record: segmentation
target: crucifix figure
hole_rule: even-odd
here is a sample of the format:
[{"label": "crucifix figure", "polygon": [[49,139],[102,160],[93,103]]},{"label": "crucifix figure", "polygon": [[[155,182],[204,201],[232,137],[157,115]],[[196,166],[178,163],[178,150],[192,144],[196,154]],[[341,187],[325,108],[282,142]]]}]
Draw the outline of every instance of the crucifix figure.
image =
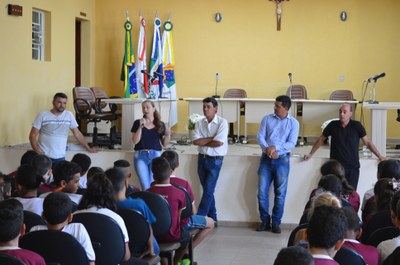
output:
[{"label": "crucifix figure", "polygon": [[276,5],[276,9],[277,25],[277,30],[280,31],[281,29],[281,23],[282,7],[282,2],[286,1],[290,1],[288,0],[271,0],[269,1],[274,1]]}]

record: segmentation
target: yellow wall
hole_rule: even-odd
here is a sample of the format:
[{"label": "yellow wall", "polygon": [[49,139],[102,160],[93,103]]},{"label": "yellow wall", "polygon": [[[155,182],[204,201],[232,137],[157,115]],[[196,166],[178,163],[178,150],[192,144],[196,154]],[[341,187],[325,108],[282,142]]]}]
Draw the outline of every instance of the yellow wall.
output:
[{"label": "yellow wall", "polygon": [[[400,4],[399,0],[379,1],[371,0],[335,1],[295,0],[283,3],[282,31],[276,31],[275,6],[273,2],[262,0],[241,1],[237,0],[172,1],[140,0],[112,1],[98,0],[96,8],[96,47],[97,53],[96,84],[107,88],[111,93],[122,95],[122,83],[118,80],[123,49],[124,36],[123,25],[126,7],[129,11],[134,25],[133,43],[137,43],[138,33],[138,16],[140,8],[147,21],[148,52],[152,38],[153,21],[156,10],[163,21],[171,14],[174,25],[173,35],[175,44],[177,97],[204,97],[214,94],[216,72],[220,73],[221,78],[218,89],[219,94],[232,87],[240,87],[246,89],[248,96],[254,98],[260,97],[269,98],[285,93],[288,86],[288,72],[292,72],[295,83],[303,84],[307,87],[309,99],[327,99],[334,89],[350,89],[360,101],[362,81],[370,76],[385,71],[387,76],[378,82],[377,91],[377,101],[400,101],[400,94],[395,92],[400,78],[397,73],[400,54],[399,50],[400,38],[398,32]],[[187,112],[186,104],[181,101],[179,113],[180,121],[174,131],[185,132]],[[394,121],[394,111],[388,114],[389,124],[388,137],[398,137],[397,129],[400,124]],[[344,9],[348,14],[348,21],[340,22],[339,15]],[[221,23],[214,22],[214,14],[221,11],[223,19]],[[365,117],[366,125],[369,128],[369,115],[368,110]],[[258,126],[253,126],[250,133],[255,133]],[[344,82],[339,81],[340,75],[344,75]],[[359,107],[355,118],[360,118]]]},{"label": "yellow wall", "polygon": [[[138,0],[36,1],[20,0],[15,3],[24,6],[23,18],[7,16],[4,8],[0,15],[1,51],[0,80],[2,95],[0,101],[2,108],[0,115],[0,125],[3,129],[0,138],[0,145],[26,142],[32,120],[39,110],[50,108],[51,97],[58,89],[69,93],[74,84],[73,44],[74,22],[80,11],[86,12],[92,26],[90,55],[85,60],[89,60],[89,69],[84,77],[88,84],[104,87],[110,95],[122,95],[122,83],[119,79],[123,52],[125,11],[128,7],[133,25],[133,40],[135,52],[138,35],[138,18],[140,7],[147,22],[148,53],[152,39],[153,21],[156,10],[163,21],[171,14],[174,29],[173,34],[175,46],[177,97],[204,97],[214,94],[216,72],[220,73],[218,93],[222,94],[227,88],[238,87],[246,89],[249,97],[273,98],[279,94],[285,93],[288,86],[288,72],[293,72],[294,83],[305,84],[310,99],[327,99],[333,89],[351,89],[357,99],[361,98],[362,81],[377,73],[386,72],[386,77],[379,80],[377,90],[377,101],[400,101],[400,95],[396,92],[400,77],[397,73],[400,54],[400,38],[398,33],[400,1],[349,0],[292,0],[283,4],[282,30],[276,31],[275,4],[266,0],[206,0],[198,1],[176,0],[167,1],[149,0]],[[32,5],[52,12],[52,61],[43,63],[33,62],[31,58],[30,22],[31,16],[29,11]],[[185,133],[187,112],[186,103],[179,102],[179,125],[173,130]],[[388,116],[388,138],[398,138],[398,124],[393,110]],[[348,14],[348,22],[340,22],[339,15],[345,9]],[[217,11],[222,13],[223,19],[221,23],[215,23],[214,16]],[[367,110],[365,120],[369,128],[369,114]],[[254,125],[249,133],[254,134],[258,127]],[[339,81],[339,75],[344,75],[344,82]],[[1,0],[3,7],[9,2]],[[360,116],[358,106],[356,118]]]},{"label": "yellow wall", "polygon": [[[28,136],[32,122],[39,111],[50,109],[52,97],[56,92],[63,91],[72,99],[72,88],[75,84],[75,23],[76,19],[90,20],[94,24],[94,0],[75,0],[63,1],[45,0],[37,1],[27,0],[7,1],[1,0],[0,23],[0,49],[1,53],[0,60],[0,89],[1,93],[0,102],[1,107],[0,116],[0,146],[28,142]],[[43,10],[51,13],[51,60],[41,62],[32,60],[31,44],[32,18],[32,8]],[[23,6],[23,17],[8,16],[6,6],[9,2]],[[80,12],[87,13],[86,19],[81,16]],[[72,100],[69,100],[68,108],[72,109]],[[86,60],[91,60],[94,66],[94,60],[87,56]],[[94,29],[91,30],[93,36]]]}]

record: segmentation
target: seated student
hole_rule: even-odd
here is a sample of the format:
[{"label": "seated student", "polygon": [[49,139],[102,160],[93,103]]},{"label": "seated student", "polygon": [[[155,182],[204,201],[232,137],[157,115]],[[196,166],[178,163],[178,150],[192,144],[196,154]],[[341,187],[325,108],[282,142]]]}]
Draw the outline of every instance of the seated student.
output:
[{"label": "seated student", "polygon": [[75,237],[85,250],[89,261],[89,265],[95,265],[95,255],[93,247],[89,236],[87,231],[83,225],[79,223],[70,223],[72,220],[72,202],[68,196],[68,195],[62,192],[56,192],[48,195],[44,200],[42,218],[47,222],[47,226],[45,225],[39,225],[32,227],[30,231],[47,230],[63,231]]},{"label": "seated student", "polygon": [[[38,155],[35,151],[31,150],[27,150],[22,156],[20,161],[20,165],[30,165],[33,158]],[[15,194],[16,190],[16,186],[15,179],[16,170],[7,175],[8,177],[11,181],[11,193],[13,197],[17,196],[17,194]]]},{"label": "seated student", "polygon": [[[380,257],[381,263],[398,247],[400,246],[400,236],[381,242],[377,247],[380,254]],[[391,210],[391,215],[392,221],[395,226],[400,228],[400,191],[397,191],[393,196],[390,204]],[[400,186],[400,183],[396,184]]]},{"label": "seated student", "polygon": [[[126,160],[122,160],[122,159],[114,162],[114,168],[118,168],[122,170],[124,173],[127,179],[131,178],[132,176],[131,167],[130,163]],[[137,187],[129,184],[126,190],[126,196],[130,196],[128,195],[134,192],[139,191],[141,190]]]},{"label": "seated student", "polygon": [[293,246],[285,248],[284,248],[280,250],[273,264],[274,265],[314,265],[314,261],[312,256],[310,252],[306,249],[302,247],[298,246]]},{"label": "seated student", "polygon": [[[333,206],[338,208],[342,208],[341,203],[339,199],[334,195],[330,192],[322,192],[314,197],[312,201],[311,206],[307,213],[303,215],[301,219],[300,224],[303,224],[308,223],[313,213],[314,209],[320,206],[324,205]],[[301,229],[296,233],[294,241],[294,245],[300,245],[304,247],[308,248],[308,244],[306,238],[307,238],[306,233],[306,228],[302,229]]]},{"label": "seated student", "polygon": [[4,175],[1,171],[0,173],[0,201],[2,201],[11,197],[11,179],[6,175]]},{"label": "seated student", "polygon": [[[341,196],[343,190],[343,186],[341,181],[334,175],[332,174],[327,174],[329,175],[322,176],[318,183],[318,187],[315,192],[314,195],[327,191],[330,192],[338,198],[339,198],[343,207],[346,206],[351,206],[349,202]],[[307,213],[311,205],[312,201],[312,196],[307,203],[304,210],[303,214]]]},{"label": "seated student", "polygon": [[88,188],[87,187],[87,175],[86,177],[87,172],[91,165],[91,158],[87,155],[82,153],[78,153],[74,155],[71,161],[79,165],[81,169],[80,173],[79,188],[84,189]]},{"label": "seated student", "polygon": [[37,175],[42,176],[44,180],[42,184],[39,186],[38,191],[38,195],[54,190],[56,187],[54,183],[51,182],[53,182],[52,171],[52,162],[50,158],[44,155],[37,155],[32,159],[31,164],[36,170]]},{"label": "seated student", "polygon": [[[88,171],[86,175],[87,177],[87,182],[89,182],[92,178],[94,175],[99,174],[104,174],[104,170],[100,167],[91,167]],[[86,191],[87,188],[78,188],[77,194],[79,194],[83,195]]]},{"label": "seated student", "polygon": [[344,238],[347,228],[347,220],[342,209],[332,206],[323,205],[315,208],[311,217],[307,230],[307,237],[309,244],[311,253],[314,259],[315,265],[339,265],[333,258],[344,242]]},{"label": "seated student", "polygon": [[178,153],[172,150],[168,150],[162,153],[161,157],[165,158],[168,162],[172,171],[170,178],[170,184],[184,187],[188,192],[191,198],[192,204],[193,215],[185,220],[181,220],[182,225],[186,230],[197,229],[201,229],[201,231],[194,236],[193,241],[193,247],[195,247],[201,243],[207,235],[211,232],[214,227],[214,221],[212,218],[196,214],[197,212],[195,206],[194,193],[193,195],[192,189],[188,181],[180,178],[176,177],[176,171],[179,166],[179,157]]},{"label": "seated student", "polygon": [[31,265],[46,265],[45,261],[41,256],[36,253],[29,250],[19,248],[18,245],[20,236],[24,235],[25,231],[25,226],[23,223],[23,209],[22,204],[18,201],[14,199],[8,199],[10,200],[0,201],[0,252],[14,257],[24,262],[24,264]]},{"label": "seated student", "polygon": [[148,190],[149,191],[162,195],[168,202],[171,208],[172,224],[169,231],[163,236],[157,237],[157,242],[175,242],[179,241],[181,243],[181,247],[175,252],[174,259],[174,264],[176,265],[182,258],[186,252],[190,238],[188,232],[181,227],[180,216],[182,211],[186,206],[186,200],[184,192],[178,188],[171,185],[169,181],[170,180],[171,170],[168,161],[162,157],[152,159],[152,168],[154,183]]},{"label": "seated student", "polygon": [[[384,179],[393,179],[400,180],[400,163],[398,160],[390,159],[382,161],[378,164],[377,176],[377,180]],[[365,223],[368,216],[376,212],[377,212],[377,205],[374,191],[374,187],[366,192],[363,199],[362,214],[362,219]]]},{"label": "seated student", "polygon": [[81,213],[89,212],[102,214],[108,216],[116,221],[117,224],[119,225],[124,236],[125,244],[125,255],[123,258],[123,262],[130,261],[131,255],[128,243],[129,243],[129,238],[127,230],[124,222],[121,216],[120,216],[115,212],[116,208],[116,202],[111,181],[107,178],[105,174],[95,174],[93,178],[89,180],[86,192],[83,196],[81,201],[78,206],[78,210],[74,212],[74,215],[77,215]]},{"label": "seated student", "polygon": [[344,246],[354,250],[362,256],[368,265],[379,265],[379,255],[378,251],[375,247],[363,244],[357,240],[361,237],[362,231],[362,223],[357,214],[352,207],[342,207],[344,213],[346,216],[348,225],[347,230],[345,237],[345,241],[343,245]]},{"label": "seated student", "polygon": [[381,179],[376,182],[374,189],[377,211],[372,213],[368,216],[366,218],[364,222],[363,232],[361,238],[361,242],[366,243],[371,234],[378,229],[388,226],[394,226],[392,221],[390,207],[390,203],[394,194],[399,188],[397,180],[385,179]]},{"label": "seated student", "polygon": [[[82,197],[83,196],[77,193],[79,183],[80,175],[81,170],[79,165],[73,162],[65,161],[61,161],[55,166],[53,170],[53,174],[54,182],[57,187],[53,192],[62,192],[66,193],[75,204],[79,204]],[[52,192],[41,194],[40,197],[44,198]]]},{"label": "seated student", "polygon": [[149,224],[151,233],[148,243],[146,247],[142,248],[135,249],[135,254],[140,257],[142,257],[148,254],[154,256],[160,254],[160,250],[157,242],[153,234],[151,224],[154,224],[156,222],[156,218],[143,200],[139,198],[126,197],[126,190],[128,185],[128,181],[125,174],[121,169],[117,168],[111,168],[106,170],[105,174],[110,180],[113,186],[117,202],[117,208],[126,208],[133,209],[140,212],[146,219]]},{"label": "seated student", "polygon": [[23,205],[23,209],[29,211],[36,213],[40,216],[43,211],[43,198],[37,198],[37,190],[39,186],[43,180],[42,176],[36,174],[36,170],[33,166],[29,165],[22,165],[17,169],[16,178],[15,176],[17,192],[20,196],[15,198],[20,201]]},{"label": "seated student", "polygon": [[327,161],[321,166],[320,171],[323,177],[324,176],[330,174],[332,174],[338,177],[342,183],[343,189],[341,194],[343,198],[347,200],[349,202],[356,212],[358,212],[360,205],[360,196],[355,190],[348,182],[345,175],[345,170],[343,166],[336,160],[332,159]]}]

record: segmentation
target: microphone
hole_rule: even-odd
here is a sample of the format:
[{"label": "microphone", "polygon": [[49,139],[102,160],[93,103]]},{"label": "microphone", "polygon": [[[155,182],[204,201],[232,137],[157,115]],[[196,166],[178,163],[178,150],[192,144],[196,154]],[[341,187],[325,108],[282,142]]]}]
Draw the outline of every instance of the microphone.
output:
[{"label": "microphone", "polygon": [[385,77],[385,73],[384,72],[377,75],[375,75],[369,78],[368,81],[370,83],[372,81],[376,82],[377,80],[378,79],[384,77]]},{"label": "microphone", "polygon": [[160,73],[156,72],[152,73],[156,76],[164,78],[164,75]]},{"label": "microphone", "polygon": [[289,78],[290,82],[291,84],[292,82],[292,73],[288,73]]},{"label": "microphone", "polygon": [[152,78],[152,75],[148,72],[144,70],[141,70],[141,74],[142,73],[151,78]]}]

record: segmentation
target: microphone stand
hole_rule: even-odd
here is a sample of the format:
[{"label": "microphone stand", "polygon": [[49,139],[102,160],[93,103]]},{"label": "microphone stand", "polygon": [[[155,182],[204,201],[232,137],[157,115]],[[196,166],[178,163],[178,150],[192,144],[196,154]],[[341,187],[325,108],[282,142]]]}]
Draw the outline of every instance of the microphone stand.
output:
[{"label": "microphone stand", "polygon": [[220,97],[217,93],[218,80],[220,79],[219,75],[220,74],[216,73],[216,82],[215,91],[215,95],[211,96],[214,98],[220,98]]},{"label": "microphone stand", "polygon": [[370,89],[370,95],[368,103],[371,104],[378,104],[379,102],[375,100],[376,98],[376,84],[377,80],[375,78],[371,88]]}]

